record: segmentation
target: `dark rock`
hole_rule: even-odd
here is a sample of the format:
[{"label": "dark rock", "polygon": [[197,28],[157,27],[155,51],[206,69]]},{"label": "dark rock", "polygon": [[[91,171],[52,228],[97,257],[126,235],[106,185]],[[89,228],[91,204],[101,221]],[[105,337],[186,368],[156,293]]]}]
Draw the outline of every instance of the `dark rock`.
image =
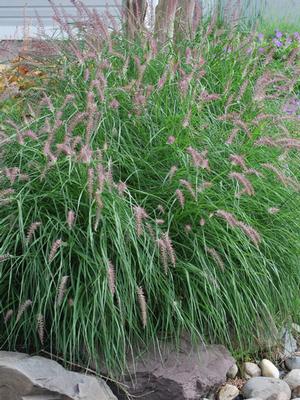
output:
[{"label": "dark rock", "polygon": [[240,394],[233,400],[242,400],[245,398]]},{"label": "dark rock", "polygon": [[[228,351],[224,346],[218,345],[201,346],[197,348],[193,348],[187,341],[183,341],[179,352],[174,349],[171,345],[166,345],[158,352],[153,350],[144,355],[143,359],[135,363],[129,363],[128,368],[129,374],[120,379],[121,383],[126,385],[126,390],[133,396],[141,397],[145,400],[197,400],[203,396],[208,396],[216,391],[226,380],[226,373],[235,362]],[[115,391],[119,399],[126,399],[126,396]]]}]

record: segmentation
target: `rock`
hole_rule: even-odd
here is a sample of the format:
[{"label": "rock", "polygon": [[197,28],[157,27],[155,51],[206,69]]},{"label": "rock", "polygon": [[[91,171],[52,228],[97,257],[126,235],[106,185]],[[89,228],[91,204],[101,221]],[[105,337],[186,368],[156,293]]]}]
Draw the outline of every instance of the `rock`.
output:
[{"label": "rock", "polygon": [[35,395],[31,396],[31,395],[29,396],[24,396],[23,395],[22,400],[63,400],[63,397],[56,395]]},{"label": "rock", "polygon": [[295,332],[300,333],[300,325],[296,324],[297,323],[292,323],[291,328],[292,326],[292,328]]},{"label": "rock", "polygon": [[[161,344],[159,351],[151,349],[145,354],[141,360],[134,362],[127,361],[127,368],[129,374],[117,378],[118,382],[125,384],[129,395],[147,400],[197,400],[203,397],[208,397],[217,391],[219,387],[226,382],[226,376],[227,372],[235,362],[226,348],[220,345],[213,345],[193,347],[188,340],[182,340],[180,344],[180,351],[176,350],[172,344]],[[128,399],[125,395],[116,391],[115,393],[119,399]]]},{"label": "rock", "polygon": [[291,390],[287,383],[281,380],[273,378],[265,377],[255,377],[247,381],[243,388],[242,392],[245,398],[248,399],[252,397],[261,399],[262,400],[290,400],[291,396]]},{"label": "rock", "polygon": [[37,356],[31,357],[26,354],[0,351],[0,399],[11,400],[96,400],[116,400],[116,398],[104,381],[95,377],[73,372],[69,372],[56,362],[42,357]]},{"label": "rock", "polygon": [[290,330],[286,329],[285,329],[282,336],[283,348],[283,356],[286,357],[291,356],[297,349],[297,342],[291,333]]},{"label": "rock", "polygon": [[247,379],[251,379],[249,378],[261,376],[261,371],[260,367],[256,364],[252,362],[245,362],[244,365],[244,377]]},{"label": "rock", "polygon": [[292,391],[292,398],[296,398],[296,397],[300,396],[300,369],[296,369],[289,372],[284,379],[284,380],[289,386]]},{"label": "rock", "polygon": [[298,356],[292,356],[294,357],[289,357],[285,360],[285,364],[286,366],[290,371],[294,369],[300,369],[300,357]]},{"label": "rock", "polygon": [[228,384],[226,384],[226,385],[222,387],[218,394],[218,400],[232,400],[236,398],[239,394],[239,389],[235,386]]},{"label": "rock", "polygon": [[262,375],[262,376],[267,377],[279,379],[280,374],[279,371],[275,365],[270,361],[266,359],[263,359],[260,364]]},{"label": "rock", "polygon": [[227,371],[227,377],[231,379],[234,379],[236,376],[238,372],[238,368],[236,364],[233,364],[231,368]]},{"label": "rock", "polygon": [[287,383],[292,391],[298,387],[300,387],[300,369],[294,369],[287,374],[283,380]]}]

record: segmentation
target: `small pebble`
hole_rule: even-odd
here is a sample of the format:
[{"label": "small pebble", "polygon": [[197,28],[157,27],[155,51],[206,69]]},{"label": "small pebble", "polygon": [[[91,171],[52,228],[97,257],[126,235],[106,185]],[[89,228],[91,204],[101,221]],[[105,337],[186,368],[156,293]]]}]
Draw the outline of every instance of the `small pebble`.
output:
[{"label": "small pebble", "polygon": [[231,379],[234,379],[236,376],[238,372],[238,368],[236,364],[234,364],[227,372],[227,377]]},{"label": "small pebble", "polygon": [[239,394],[239,389],[235,386],[228,384],[226,384],[226,385],[222,387],[218,394],[218,400],[234,400]]},{"label": "small pebble", "polygon": [[296,324],[297,323],[292,323],[292,329],[298,333],[300,333],[300,325]]},{"label": "small pebble", "polygon": [[245,379],[249,379],[253,377],[256,377],[261,376],[261,370],[258,365],[252,362],[245,362],[244,365],[244,375]]}]

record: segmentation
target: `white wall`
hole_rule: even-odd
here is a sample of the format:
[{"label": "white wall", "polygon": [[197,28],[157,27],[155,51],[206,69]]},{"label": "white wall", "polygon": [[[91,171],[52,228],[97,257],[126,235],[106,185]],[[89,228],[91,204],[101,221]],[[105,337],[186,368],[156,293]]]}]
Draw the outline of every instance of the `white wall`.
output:
[{"label": "white wall", "polygon": [[[36,23],[35,16],[36,10],[42,18],[49,32],[53,32],[53,23],[52,19],[53,11],[49,5],[48,0],[0,0],[0,39],[9,38],[20,38],[24,36],[24,18],[32,33],[36,31]],[[240,0],[243,6],[250,2],[250,6],[248,10],[248,16],[255,11],[262,8],[264,17],[271,20],[282,20],[295,23],[299,22],[299,32],[300,30],[300,0]],[[101,12],[105,11],[108,5],[111,14],[117,15],[118,11],[115,6],[116,2],[120,4],[121,0],[83,0],[84,4]],[[74,14],[74,9],[69,0],[54,0],[56,3],[64,6],[68,14]],[[210,9],[218,0],[202,0],[204,12]],[[150,0],[155,7],[159,0]],[[225,4],[228,0],[222,0]]]},{"label": "white wall", "polygon": [[[0,39],[16,38],[20,38],[24,36],[24,22],[27,27],[26,32],[29,28],[32,33],[37,31],[37,25],[36,12],[41,17],[50,34],[53,30],[54,24],[52,19],[53,15],[53,10],[48,1],[49,0],[0,0]],[[101,12],[105,12],[107,9],[113,15],[118,15],[118,10],[115,5],[120,3],[121,0],[83,0],[83,2],[86,6]],[[69,0],[54,0],[55,3],[63,6],[67,15],[75,15],[75,9]]]}]

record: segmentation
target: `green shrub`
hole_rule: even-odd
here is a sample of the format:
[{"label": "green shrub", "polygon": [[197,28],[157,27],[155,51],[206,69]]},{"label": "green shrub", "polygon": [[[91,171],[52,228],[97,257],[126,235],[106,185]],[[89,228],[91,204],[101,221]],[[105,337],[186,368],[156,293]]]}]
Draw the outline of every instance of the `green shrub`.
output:
[{"label": "green shrub", "polygon": [[257,344],[262,326],[267,335],[271,319],[279,324],[299,311],[298,293],[300,280],[299,267],[299,142],[295,99],[292,111],[282,112],[282,106],[297,94],[296,63],[291,52],[299,45],[295,38],[285,51],[286,59],[274,60],[274,43],[267,41],[264,53],[259,51],[260,43],[252,33],[230,32],[217,26],[202,24],[193,40],[174,46],[170,43],[157,50],[154,38],[146,33],[132,44],[121,33],[104,31],[102,22],[89,14],[90,24],[87,30],[62,42],[47,41],[36,55],[46,76],[17,101],[20,105],[11,108],[3,124],[8,138],[2,149],[0,196],[1,309],[5,322],[1,324],[2,343],[4,347],[48,348],[72,360],[99,355],[110,372],[125,366],[127,350],[155,342],[157,338],[177,340],[183,332],[188,332],[194,340],[231,344],[238,342],[241,349],[248,350]]}]

